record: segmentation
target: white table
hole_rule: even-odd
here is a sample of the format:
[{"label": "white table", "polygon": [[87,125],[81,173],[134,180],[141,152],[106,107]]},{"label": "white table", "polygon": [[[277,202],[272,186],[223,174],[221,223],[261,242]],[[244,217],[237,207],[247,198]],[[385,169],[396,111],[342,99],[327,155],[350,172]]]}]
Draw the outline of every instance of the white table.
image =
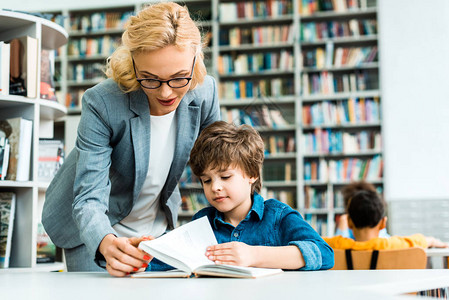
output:
[{"label": "white table", "polygon": [[172,300],[193,299],[198,300],[205,299],[209,300],[224,299],[251,299],[272,300],[295,299],[368,299],[412,299],[406,293],[449,286],[449,270],[427,270],[387,270],[288,272],[278,275],[256,279],[202,278],[184,278],[162,279],[136,278],[115,278],[105,273],[83,273],[51,272],[47,273],[25,272],[4,273],[0,274],[0,292],[2,300],[11,299],[32,299],[36,300],[63,299],[71,300],[90,299],[164,299]]},{"label": "white table", "polygon": [[428,259],[428,268],[439,269],[443,268],[446,269],[448,268],[449,248],[427,248],[429,249],[425,249]]}]

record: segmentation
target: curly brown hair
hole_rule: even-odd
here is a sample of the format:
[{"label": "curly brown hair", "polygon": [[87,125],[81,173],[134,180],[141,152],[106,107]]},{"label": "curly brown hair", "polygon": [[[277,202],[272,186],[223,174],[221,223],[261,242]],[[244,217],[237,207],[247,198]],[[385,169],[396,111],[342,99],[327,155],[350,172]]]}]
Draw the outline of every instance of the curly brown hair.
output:
[{"label": "curly brown hair", "polygon": [[202,176],[206,169],[212,169],[225,170],[230,166],[235,166],[240,167],[246,176],[258,178],[252,185],[251,194],[255,192],[260,192],[262,184],[261,171],[264,158],[264,144],[260,135],[255,129],[248,125],[242,125],[238,126],[222,121],[218,121],[209,125],[201,132],[192,149],[190,155],[190,166],[194,174],[198,177]]}]

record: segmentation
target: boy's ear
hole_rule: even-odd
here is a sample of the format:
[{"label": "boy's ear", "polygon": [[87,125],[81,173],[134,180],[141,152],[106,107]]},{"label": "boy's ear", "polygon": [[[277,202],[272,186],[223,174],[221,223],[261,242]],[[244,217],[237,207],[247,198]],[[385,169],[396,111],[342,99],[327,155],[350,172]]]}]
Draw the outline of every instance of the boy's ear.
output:
[{"label": "boy's ear", "polygon": [[256,183],[254,182],[258,179],[255,177],[250,177],[249,182],[251,184]]},{"label": "boy's ear", "polygon": [[386,216],[382,218],[379,223],[379,230],[381,230],[385,228],[386,228],[387,217]]},{"label": "boy's ear", "polygon": [[355,226],[352,220],[349,216],[349,214],[347,218],[348,226],[351,230],[354,230],[355,228]]}]

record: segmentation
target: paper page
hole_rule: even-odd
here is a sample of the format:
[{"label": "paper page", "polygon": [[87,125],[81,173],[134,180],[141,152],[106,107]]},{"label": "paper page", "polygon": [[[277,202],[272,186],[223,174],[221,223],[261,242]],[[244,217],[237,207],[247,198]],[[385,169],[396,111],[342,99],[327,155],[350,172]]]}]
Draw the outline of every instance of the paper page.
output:
[{"label": "paper page", "polygon": [[145,272],[135,273],[130,276],[133,278],[185,278],[190,277],[190,274],[180,270],[171,270],[167,271],[161,271]]},{"label": "paper page", "polygon": [[227,274],[230,277],[236,277],[255,278],[260,277],[282,273],[284,271],[281,269],[264,268],[246,267],[241,266],[221,265],[208,265],[199,268],[197,274],[202,275],[213,275],[226,277]]},{"label": "paper page", "polygon": [[[190,271],[190,272],[199,266],[214,263],[205,256],[206,249],[208,246],[218,244],[209,222],[206,216],[174,229],[173,231],[172,231],[154,240],[141,242],[139,246],[142,249],[153,255],[162,261],[184,271]],[[176,260],[184,263],[190,270],[186,270],[185,267],[176,262]],[[151,251],[153,248],[157,252]],[[175,259],[170,259],[170,257]]]}]

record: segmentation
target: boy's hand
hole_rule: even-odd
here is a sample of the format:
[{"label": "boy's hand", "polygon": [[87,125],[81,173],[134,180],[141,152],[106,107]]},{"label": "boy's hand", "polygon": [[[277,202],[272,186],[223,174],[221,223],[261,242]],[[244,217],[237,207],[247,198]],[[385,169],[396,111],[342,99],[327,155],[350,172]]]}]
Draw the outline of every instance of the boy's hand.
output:
[{"label": "boy's hand", "polygon": [[449,244],[442,241],[434,237],[426,237],[426,240],[428,244],[428,248],[432,248],[430,247],[437,248],[449,248]]},{"label": "boy's hand", "polygon": [[229,242],[208,247],[205,254],[209,260],[213,261],[217,264],[224,264],[242,266],[252,266],[254,257],[255,257],[254,253],[255,249],[254,247],[241,242]]},{"label": "boy's hand", "polygon": [[337,228],[342,231],[346,231],[348,228],[348,215],[346,214],[341,214],[337,222]]}]

